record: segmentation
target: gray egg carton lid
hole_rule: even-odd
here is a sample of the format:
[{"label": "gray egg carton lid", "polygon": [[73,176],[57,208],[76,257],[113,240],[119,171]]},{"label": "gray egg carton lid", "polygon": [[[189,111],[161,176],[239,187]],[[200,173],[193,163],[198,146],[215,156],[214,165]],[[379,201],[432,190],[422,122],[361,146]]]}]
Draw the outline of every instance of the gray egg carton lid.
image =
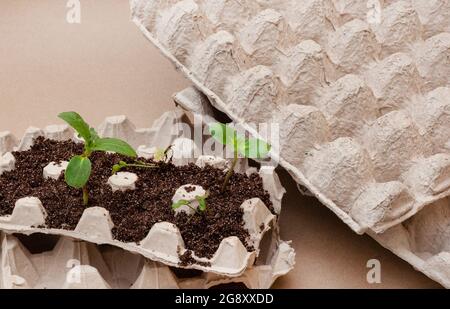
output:
[{"label": "gray egg carton lid", "polygon": [[[139,242],[127,243],[114,239],[111,232],[114,224],[107,210],[100,207],[90,207],[85,209],[75,229],[69,230],[49,228],[45,227],[46,211],[40,200],[35,197],[25,197],[17,201],[12,214],[0,217],[0,230],[10,233],[18,233],[27,234],[40,233],[60,235],[74,238],[98,244],[110,244],[144,256],[150,259],[170,266],[181,267],[179,255],[187,251],[180,232],[174,224],[167,222],[156,223],[150,230],[147,236]],[[232,276],[240,276],[249,268],[253,266],[260,250],[259,246],[264,236],[269,230],[277,228],[278,220],[259,198],[244,201],[242,205],[245,225],[251,235],[247,241],[253,245],[255,251],[249,253],[239,238],[235,236],[230,236],[222,240],[216,252],[211,259],[199,257],[192,253],[195,263],[183,267],[196,269],[221,275]],[[166,113],[149,129],[138,129],[124,116],[108,117],[98,128],[99,135],[103,137],[114,137],[124,139],[135,147],[142,145],[149,145],[164,148],[173,144],[172,150],[175,158],[180,158],[175,164],[185,164],[196,161],[195,157],[182,157],[186,149],[186,145],[190,146],[188,153],[194,153],[194,147],[199,147],[190,139],[174,128],[181,123],[185,115],[181,110]],[[9,133],[0,133],[0,155],[7,164],[0,164],[0,175],[6,170],[14,169],[14,158],[9,150],[26,150],[30,148],[35,137],[42,136],[57,140],[64,140],[76,138],[73,131],[67,126],[50,126],[43,130],[36,128],[29,128],[21,140],[19,141]],[[263,166],[259,171],[263,181],[264,188],[268,191],[273,202],[275,211],[279,214],[281,207],[281,200],[285,191],[281,184],[273,167]],[[254,172],[244,161],[239,167],[245,171]]]},{"label": "gray egg carton lid", "polygon": [[272,154],[298,183],[305,187],[357,233],[380,233],[410,218],[424,207],[450,195],[450,87],[450,5],[449,1],[403,0],[381,1],[377,19],[366,18],[368,11],[365,1],[329,0],[290,1],[286,0],[237,2],[229,0],[131,0],[132,18],[145,37],[150,41],[211,100],[212,104],[254,135],[259,135],[249,124],[274,122],[280,125],[280,154]]}]

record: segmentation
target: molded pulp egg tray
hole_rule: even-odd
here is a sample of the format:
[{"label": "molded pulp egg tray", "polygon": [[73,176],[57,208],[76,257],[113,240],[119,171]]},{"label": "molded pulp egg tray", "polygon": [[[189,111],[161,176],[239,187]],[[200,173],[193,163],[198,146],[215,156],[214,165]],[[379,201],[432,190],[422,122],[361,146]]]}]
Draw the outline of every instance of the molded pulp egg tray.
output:
[{"label": "molded pulp egg tray", "polygon": [[[291,268],[293,260],[292,250],[286,242],[281,242],[274,252],[270,252],[270,256],[264,256],[265,262],[247,269],[240,277],[230,277],[199,271],[188,275],[184,274],[178,275],[177,271],[163,264],[149,260],[141,256],[113,246],[101,246],[61,236],[57,241],[49,236],[36,234],[25,243],[33,242],[35,248],[37,243],[46,250],[39,253],[32,253],[17,237],[0,233],[0,288],[16,289],[27,288],[93,288],[97,289],[114,288],[150,289],[163,288],[191,288],[201,289],[231,283],[242,283],[249,288],[269,288],[279,276],[285,275]],[[272,244],[279,242],[274,236]]]},{"label": "molded pulp egg tray", "polygon": [[[37,233],[52,234],[69,237],[97,244],[109,244],[143,256],[149,259],[169,266],[180,267],[180,255],[186,251],[181,234],[175,225],[167,222],[156,223],[145,238],[138,243],[126,243],[113,239],[111,230],[114,225],[107,210],[99,207],[90,207],[86,209],[74,230],[53,229],[45,227],[46,211],[37,198],[27,197],[17,201],[12,214],[0,218],[0,230],[10,233],[32,234]],[[211,259],[197,257],[194,251],[192,255],[195,260],[191,265],[181,267],[195,269],[221,276],[236,277],[243,276],[247,269],[253,269],[255,264],[266,265],[266,274],[261,277],[265,284],[269,282],[268,269],[273,270],[270,274],[271,280],[289,271],[293,267],[295,254],[289,243],[281,241],[278,236],[278,220],[259,199],[250,199],[242,204],[245,227],[250,232],[250,241],[256,250],[250,253],[236,235],[223,239],[217,251]],[[149,156],[150,147],[165,148],[172,144],[174,164],[181,165],[190,163],[203,164],[212,164],[217,161],[204,156],[194,158],[194,147],[199,147],[178,127],[186,117],[183,112],[177,110],[165,114],[155,122],[152,128],[136,130],[133,124],[123,116],[108,117],[98,129],[99,135],[103,137],[116,137],[125,140],[138,149],[138,155]],[[14,158],[10,151],[30,149],[35,137],[42,136],[57,140],[77,139],[72,130],[66,125],[60,126],[49,126],[43,130],[35,128],[29,128],[19,143],[7,132],[0,134],[0,174],[5,171],[14,169]],[[281,208],[281,202],[284,192],[273,167],[262,166],[259,170],[265,188],[269,193],[275,210],[279,215]],[[249,167],[246,160],[242,159],[238,167],[241,172],[254,173],[258,170]],[[2,263],[6,263],[7,251],[5,246]],[[67,246],[66,241],[60,246]],[[55,254],[61,254],[56,249]],[[33,257],[29,259],[31,264]]]},{"label": "molded pulp egg tray", "polygon": [[[245,1],[219,0],[131,0],[133,19],[145,36],[163,52],[209,99],[211,104],[254,135],[259,136],[251,124],[279,123],[279,152],[271,154],[298,182],[359,234],[366,232],[418,269],[445,286],[450,287],[450,207],[448,197],[450,193],[450,3],[446,0],[399,0],[369,1],[374,7],[369,9],[367,1],[333,0],[267,0]],[[209,109],[196,105],[201,112]],[[189,109],[196,104],[187,103]]]}]

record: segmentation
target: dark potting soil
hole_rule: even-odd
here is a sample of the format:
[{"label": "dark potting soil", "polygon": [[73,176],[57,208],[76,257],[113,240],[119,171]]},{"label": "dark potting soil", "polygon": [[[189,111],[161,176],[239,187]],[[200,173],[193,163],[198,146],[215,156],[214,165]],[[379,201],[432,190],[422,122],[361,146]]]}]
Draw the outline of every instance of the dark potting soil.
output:
[{"label": "dark potting soil", "polygon": [[[118,155],[97,152],[92,155],[92,174],[88,184],[90,199],[89,205],[103,207],[109,211],[114,224],[113,237],[123,242],[138,242],[145,238],[152,226],[156,223],[165,221],[173,223],[179,228],[187,249],[194,251],[197,256],[211,258],[223,239],[230,236],[237,236],[246,246],[249,251],[254,249],[245,241],[249,235],[244,226],[240,205],[247,199],[259,197],[273,212],[269,194],[263,189],[262,181],[258,174],[248,175],[235,173],[231,178],[225,192],[221,193],[221,185],[225,176],[223,171],[212,167],[200,168],[193,164],[178,167],[168,163],[157,163],[160,167],[153,169],[126,168],[126,170],[137,174],[139,178],[136,184],[136,190],[123,192],[113,192],[107,182],[111,174],[112,166],[125,158]],[[68,161],[73,155],[82,153],[82,145],[71,141],[59,142],[48,140],[41,137],[36,139],[34,146],[27,151],[13,153],[16,160],[15,169],[0,176],[0,215],[11,214],[17,199],[33,196],[40,199],[47,212],[46,227],[74,230],[85,208],[82,204],[81,191],[70,187],[65,183],[63,174],[58,180],[43,179],[43,168],[51,162]],[[200,185],[209,192],[206,213],[189,216],[184,213],[176,215],[171,207],[173,195],[178,188],[186,184]],[[187,253],[182,257],[183,264],[191,263],[191,254]]]}]

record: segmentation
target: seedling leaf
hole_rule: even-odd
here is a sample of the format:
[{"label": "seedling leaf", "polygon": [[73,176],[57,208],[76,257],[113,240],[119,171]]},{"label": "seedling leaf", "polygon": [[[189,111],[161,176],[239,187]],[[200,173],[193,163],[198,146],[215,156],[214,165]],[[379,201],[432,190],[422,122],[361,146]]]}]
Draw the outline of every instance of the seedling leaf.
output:
[{"label": "seedling leaf", "polygon": [[112,173],[113,175],[117,173],[122,169],[121,165],[117,164],[115,164],[114,166],[113,164]]},{"label": "seedling leaf", "polygon": [[198,201],[199,205],[199,210],[203,212],[204,211],[206,210],[206,200],[204,196],[196,196],[196,200]]},{"label": "seedling leaf", "polygon": [[90,128],[91,137],[91,141],[94,143],[99,139],[99,135],[98,134],[94,128]]},{"label": "seedling leaf", "polygon": [[182,199],[177,202],[172,204],[172,209],[174,210],[179,208],[184,205],[189,205],[189,201]]},{"label": "seedling leaf", "polygon": [[262,159],[266,157],[270,151],[271,147],[271,145],[259,139],[251,138],[244,140],[238,140],[237,147],[238,147],[238,151],[247,158],[256,159]]},{"label": "seedling leaf", "polygon": [[65,172],[65,180],[68,185],[75,188],[80,189],[84,187],[87,183],[89,179],[91,172],[92,165],[90,160],[88,158],[81,156],[74,156],[70,161]]},{"label": "seedling leaf", "polygon": [[94,151],[109,151],[113,152],[130,157],[134,158],[137,157],[136,151],[127,143],[121,140],[113,138],[98,138],[94,143],[92,147],[93,152]]},{"label": "seedling leaf", "polygon": [[214,123],[209,125],[209,129],[210,133],[212,136],[214,138],[222,144],[224,145],[228,145],[234,147],[234,143],[235,139],[237,136],[237,131],[229,126],[226,125],[221,123]]},{"label": "seedling leaf", "polygon": [[74,129],[78,132],[79,136],[83,138],[87,144],[90,142],[92,138],[91,131],[89,127],[89,126],[79,114],[75,112],[63,112],[58,115],[59,119],[60,118],[66,122]]}]

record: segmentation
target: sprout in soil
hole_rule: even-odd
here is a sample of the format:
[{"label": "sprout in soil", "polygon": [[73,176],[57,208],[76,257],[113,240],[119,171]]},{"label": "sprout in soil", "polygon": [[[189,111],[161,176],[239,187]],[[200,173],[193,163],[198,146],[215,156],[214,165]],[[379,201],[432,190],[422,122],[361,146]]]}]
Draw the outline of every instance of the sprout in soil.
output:
[{"label": "sprout in soil", "polygon": [[259,139],[253,138],[247,138],[247,137],[238,135],[237,131],[229,126],[221,123],[214,123],[209,125],[209,130],[213,138],[222,144],[226,146],[232,147],[234,156],[232,164],[225,177],[222,187],[222,192],[224,192],[229,181],[233,173],[238,160],[239,153],[246,158],[255,159],[261,159],[265,158],[271,149],[271,145]]},{"label": "sprout in soil", "polygon": [[206,200],[209,196],[209,192],[205,192],[207,193],[203,195],[199,195],[195,196],[195,198],[199,205],[198,208],[195,208],[191,205],[192,201],[189,201],[182,199],[172,204],[172,209],[175,210],[185,205],[193,210],[199,214],[205,212],[207,208]]},{"label": "sprout in soil", "polygon": [[89,158],[94,151],[112,152],[129,157],[134,158],[138,157],[135,151],[128,143],[119,139],[111,138],[100,138],[95,130],[88,125],[78,113],[74,112],[65,112],[58,115],[58,117],[62,119],[77,131],[79,137],[84,140],[84,152],[80,155],[72,157],[65,172],[65,180],[68,185],[77,189],[82,189],[83,195],[83,204],[88,206],[89,196],[87,186],[91,173],[92,164]]},{"label": "sprout in soil", "polygon": [[128,167],[145,168],[155,168],[158,166],[154,164],[150,164],[140,161],[136,161],[133,163],[128,163],[124,161],[121,161],[117,164],[113,165],[112,169],[112,173],[113,175],[119,172],[123,169]]},{"label": "sprout in soil", "polygon": [[[119,163],[114,165],[112,169],[112,174],[116,174],[117,173],[123,169],[128,167],[147,168],[155,168],[159,167],[155,164],[148,163],[140,161],[134,161],[134,163],[128,163],[124,161],[120,161]],[[172,158],[167,156],[172,146],[170,146],[165,149],[157,149],[154,155],[154,160],[157,161],[162,161],[166,163],[171,161]]]}]

